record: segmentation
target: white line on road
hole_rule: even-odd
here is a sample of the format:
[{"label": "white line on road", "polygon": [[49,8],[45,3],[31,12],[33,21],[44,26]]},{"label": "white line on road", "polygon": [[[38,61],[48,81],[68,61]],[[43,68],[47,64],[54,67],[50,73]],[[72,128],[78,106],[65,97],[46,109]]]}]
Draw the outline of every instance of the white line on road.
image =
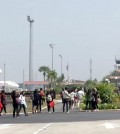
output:
[{"label": "white line on road", "polygon": [[120,127],[118,124],[106,123],[98,125],[101,126],[103,126],[107,129],[112,129]]},{"label": "white line on road", "polygon": [[0,124],[0,129],[4,129],[12,127],[12,124],[2,124],[1,126]]},{"label": "white line on road", "polygon": [[37,129],[39,130],[33,133],[34,134],[38,134],[42,131],[46,129],[54,123],[50,123],[46,125],[40,129]]}]

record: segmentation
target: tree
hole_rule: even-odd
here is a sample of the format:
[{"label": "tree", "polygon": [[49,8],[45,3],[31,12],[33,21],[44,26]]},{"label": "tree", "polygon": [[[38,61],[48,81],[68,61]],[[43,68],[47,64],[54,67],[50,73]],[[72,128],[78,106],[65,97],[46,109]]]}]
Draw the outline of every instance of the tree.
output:
[{"label": "tree", "polygon": [[[39,67],[38,71],[43,72],[44,82],[45,80],[46,76],[50,70],[49,67],[45,66],[40,66],[42,67]],[[44,86],[44,91],[45,89],[45,84]]]},{"label": "tree", "polygon": [[63,73],[62,75],[58,77],[56,81],[59,82],[64,82],[62,81],[66,78],[65,77]]},{"label": "tree", "polygon": [[48,79],[49,81],[50,79],[51,87],[52,89],[53,85],[53,80],[54,82],[57,78],[57,74],[55,70],[50,70],[48,73],[48,77],[47,75]]},{"label": "tree", "polygon": [[90,89],[94,88],[96,85],[96,81],[87,80],[85,83],[85,86]]}]

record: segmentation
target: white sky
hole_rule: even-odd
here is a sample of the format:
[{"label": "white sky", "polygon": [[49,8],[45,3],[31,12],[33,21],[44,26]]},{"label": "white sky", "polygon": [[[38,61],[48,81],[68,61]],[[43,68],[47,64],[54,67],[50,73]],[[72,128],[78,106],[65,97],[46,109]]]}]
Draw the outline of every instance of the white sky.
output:
[{"label": "white sky", "polygon": [[[54,51],[54,68],[60,76],[60,59],[59,54],[61,54],[63,58],[63,71],[66,77],[67,74],[66,69],[67,62],[69,64],[69,71],[70,75],[73,79],[86,80],[90,78],[89,67],[90,69],[89,62],[91,57],[92,61],[93,79],[96,78],[100,80],[106,75],[114,69],[115,61],[115,56],[119,57],[120,43],[120,0],[0,0],[0,58],[0,67],[3,71],[4,62],[6,65],[6,80],[12,80],[18,82],[22,82],[23,78],[23,68],[25,71],[25,80],[28,80],[29,74],[28,76],[29,68],[28,64],[29,54],[29,24],[27,21],[27,16],[30,15],[35,21],[33,25],[33,54],[34,78],[38,80],[43,80],[42,74],[38,72],[38,67],[45,65],[51,67],[51,49],[49,45],[51,43],[55,44]],[[3,72],[0,76],[0,79],[3,80]]]}]

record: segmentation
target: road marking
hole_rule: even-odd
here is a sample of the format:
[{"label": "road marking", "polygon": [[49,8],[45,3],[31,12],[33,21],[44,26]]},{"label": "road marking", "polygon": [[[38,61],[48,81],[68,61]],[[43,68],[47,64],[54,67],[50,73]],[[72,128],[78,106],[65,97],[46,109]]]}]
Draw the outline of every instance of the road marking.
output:
[{"label": "road marking", "polygon": [[39,130],[33,133],[34,134],[38,134],[42,131],[46,129],[54,123],[50,123],[46,125],[40,129],[37,129]]},{"label": "road marking", "polygon": [[13,127],[12,124],[2,124],[1,126],[0,124],[0,129],[4,129],[8,128]]},{"label": "road marking", "polygon": [[98,126],[103,126],[107,129],[112,129],[120,127],[118,124],[106,123],[100,125]]}]

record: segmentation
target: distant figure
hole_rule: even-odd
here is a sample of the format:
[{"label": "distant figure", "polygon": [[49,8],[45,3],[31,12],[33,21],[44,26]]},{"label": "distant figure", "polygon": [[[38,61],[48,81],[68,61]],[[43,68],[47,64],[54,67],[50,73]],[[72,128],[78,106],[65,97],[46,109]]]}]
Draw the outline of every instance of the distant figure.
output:
[{"label": "distant figure", "polygon": [[93,96],[92,104],[93,110],[98,110],[98,100],[99,96],[96,88],[95,87],[92,91],[92,98]]},{"label": "distant figure", "polygon": [[92,97],[92,92],[89,88],[86,92],[85,96],[86,104],[86,109],[85,107],[86,111],[92,110],[92,99],[91,101]]},{"label": "distant figure", "polygon": [[1,108],[1,114],[3,110],[4,109],[5,114],[7,114],[6,107],[6,103],[7,105],[6,99],[5,90],[2,90],[1,95],[1,102],[3,106],[2,110]]},{"label": "distant figure", "polygon": [[[13,90],[11,96],[11,97],[13,101],[13,118],[20,116],[19,115],[18,106],[19,104],[17,100],[18,100],[19,96],[19,94],[17,94],[15,90]],[[15,115],[16,112],[16,117]]]},{"label": "distant figure", "polygon": [[35,89],[33,94],[32,107],[32,112],[33,114],[37,112],[38,108],[39,96],[38,91],[39,90]]},{"label": "distant figure", "polygon": [[54,99],[51,93],[49,92],[51,91],[47,91],[46,96],[46,100],[47,104],[48,112],[51,113],[51,107],[54,113],[55,111],[54,105],[53,103],[52,108],[50,104],[55,102],[52,100]]},{"label": "distant figure", "polygon": [[83,96],[85,95],[83,90],[80,88],[77,95],[78,100],[77,105],[77,107],[80,111],[81,109],[81,104],[83,100]]},{"label": "distant figure", "polygon": [[74,107],[75,95],[74,89],[72,89],[70,94],[71,98],[71,108],[74,109]]},{"label": "distant figure", "polygon": [[65,105],[66,107],[66,112],[69,113],[69,105],[68,107],[69,103],[68,105],[69,101],[70,97],[71,97],[67,90],[68,90],[67,86],[62,93],[63,99],[63,112],[65,112]]},{"label": "distant figure", "polygon": [[19,114],[22,108],[23,108],[25,116],[29,116],[28,115],[26,112],[27,105],[25,99],[25,94],[26,93],[22,92],[21,91],[20,96],[19,98],[21,103],[20,102],[20,107],[19,112]]},{"label": "distant figure", "polygon": [[39,108],[41,113],[43,102],[43,98],[45,97],[45,93],[44,93],[42,88],[40,88],[39,97]]}]

